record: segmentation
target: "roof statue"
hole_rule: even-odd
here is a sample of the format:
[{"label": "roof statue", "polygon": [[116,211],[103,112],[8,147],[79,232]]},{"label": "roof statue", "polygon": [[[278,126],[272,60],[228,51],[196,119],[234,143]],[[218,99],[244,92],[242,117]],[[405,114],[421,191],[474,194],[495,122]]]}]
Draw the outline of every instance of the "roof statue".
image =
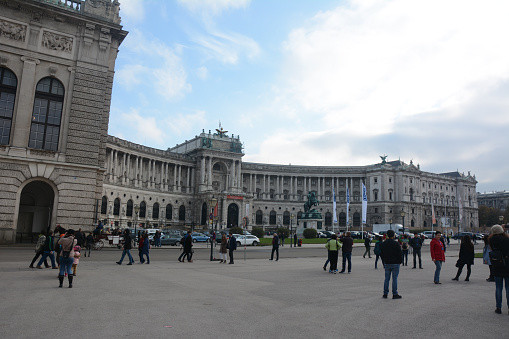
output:
[{"label": "roof statue", "polygon": [[219,120],[219,127],[220,128],[216,129],[217,133],[221,138],[226,135],[226,133],[229,131],[223,130],[223,129],[221,125],[221,123]]},{"label": "roof statue", "polygon": [[388,155],[384,155],[379,157],[382,159],[382,163],[381,164],[383,165],[387,163],[386,158],[387,160]]}]

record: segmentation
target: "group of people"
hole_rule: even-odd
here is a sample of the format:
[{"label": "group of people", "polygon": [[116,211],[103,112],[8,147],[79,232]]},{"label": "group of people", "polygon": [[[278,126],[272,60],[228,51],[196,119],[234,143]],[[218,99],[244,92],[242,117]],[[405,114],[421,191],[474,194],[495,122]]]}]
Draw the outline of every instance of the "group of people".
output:
[{"label": "group of people", "polygon": [[[85,243],[86,239],[80,228],[76,233],[73,229],[64,230],[59,224],[53,233],[52,229],[47,232],[43,231],[41,232],[35,249],[36,253],[29,266],[31,269],[39,256],[42,256],[35,268],[42,269],[42,263],[47,268],[59,269],[58,279],[60,288],[63,287],[63,282],[66,275],[69,283],[68,287],[72,289],[73,279],[77,273],[77,267],[81,254],[81,246]],[[49,267],[47,260],[49,256],[52,265]],[[55,234],[59,234],[58,238]]]},{"label": "group of people", "polygon": [[[150,264],[149,249],[150,251],[150,241],[148,235],[148,233],[139,231],[138,239],[138,243],[139,261],[140,265],[145,263]],[[124,241],[123,246],[123,250],[120,261],[116,262],[119,265],[121,265],[126,255],[128,256],[129,261],[127,265],[133,265],[135,262],[130,252],[132,248],[132,238],[131,233],[129,229],[125,229],[123,235],[123,239]]]},{"label": "group of people", "polygon": [[[327,241],[325,246],[328,251],[328,257],[323,267],[324,271],[328,270],[327,269],[327,265],[330,264],[329,273],[333,274],[340,273],[345,273],[347,267],[350,274],[352,269],[352,264],[351,259],[353,247],[353,239],[351,236],[351,232],[347,232],[338,239],[337,234],[332,234],[331,238]],[[338,272],[337,263],[338,263],[339,249],[343,250],[342,251],[342,270]],[[341,244],[339,242],[342,242],[342,247]]]}]

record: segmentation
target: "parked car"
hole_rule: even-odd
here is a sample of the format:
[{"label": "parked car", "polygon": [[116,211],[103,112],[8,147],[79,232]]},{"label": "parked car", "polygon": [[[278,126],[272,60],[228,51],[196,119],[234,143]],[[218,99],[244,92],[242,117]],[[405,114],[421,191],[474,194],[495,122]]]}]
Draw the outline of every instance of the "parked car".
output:
[{"label": "parked car", "polygon": [[469,235],[472,240],[473,238],[473,233],[471,232],[459,232],[454,235],[451,237],[455,240],[461,239],[464,235]]},{"label": "parked car", "polygon": [[204,234],[196,232],[191,234],[192,240],[194,243],[199,242],[206,242],[210,241],[210,238]]},{"label": "parked car", "polygon": [[240,236],[236,237],[237,246],[246,245],[248,245],[257,246],[260,242],[259,238],[253,235],[238,235]]},{"label": "parked car", "polygon": [[331,238],[332,235],[336,233],[329,231],[322,231],[317,234],[317,236],[320,238]]},{"label": "parked car", "polygon": [[[161,245],[167,245],[176,246],[180,246],[181,237],[179,234],[173,233],[175,234],[163,234],[161,237]],[[152,244],[153,244],[153,240],[149,242]]]}]

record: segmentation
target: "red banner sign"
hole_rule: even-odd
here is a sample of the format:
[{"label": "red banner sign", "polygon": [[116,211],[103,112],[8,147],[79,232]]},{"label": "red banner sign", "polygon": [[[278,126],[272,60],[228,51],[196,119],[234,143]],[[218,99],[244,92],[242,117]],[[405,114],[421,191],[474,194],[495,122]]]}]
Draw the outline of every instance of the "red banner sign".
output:
[{"label": "red banner sign", "polygon": [[230,199],[243,200],[243,197],[239,196],[235,196],[227,195],[227,199]]}]

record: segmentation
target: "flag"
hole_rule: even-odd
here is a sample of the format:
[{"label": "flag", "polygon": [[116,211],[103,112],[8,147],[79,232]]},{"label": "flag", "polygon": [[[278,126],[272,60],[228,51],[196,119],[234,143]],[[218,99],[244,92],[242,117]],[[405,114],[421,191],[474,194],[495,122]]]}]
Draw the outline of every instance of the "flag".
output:
[{"label": "flag", "polygon": [[458,193],[458,198],[459,216],[459,226],[461,227],[463,216],[463,204],[461,196],[461,193]]},{"label": "flag", "polygon": [[365,184],[364,186],[364,182],[362,185],[362,223],[365,224],[366,224],[367,206],[367,194]]},{"label": "flag", "polygon": [[433,197],[432,200],[431,206],[432,210],[432,225],[436,225],[436,218],[434,208],[433,201]]},{"label": "flag", "polygon": [[349,189],[347,186],[346,197],[347,206],[346,209],[346,220],[348,226],[349,223],[349,208],[350,200]]},{"label": "flag", "polygon": [[334,215],[333,219],[333,223],[337,223],[338,222],[337,218],[336,205],[336,198],[334,186],[332,187],[333,191],[333,211]]}]

